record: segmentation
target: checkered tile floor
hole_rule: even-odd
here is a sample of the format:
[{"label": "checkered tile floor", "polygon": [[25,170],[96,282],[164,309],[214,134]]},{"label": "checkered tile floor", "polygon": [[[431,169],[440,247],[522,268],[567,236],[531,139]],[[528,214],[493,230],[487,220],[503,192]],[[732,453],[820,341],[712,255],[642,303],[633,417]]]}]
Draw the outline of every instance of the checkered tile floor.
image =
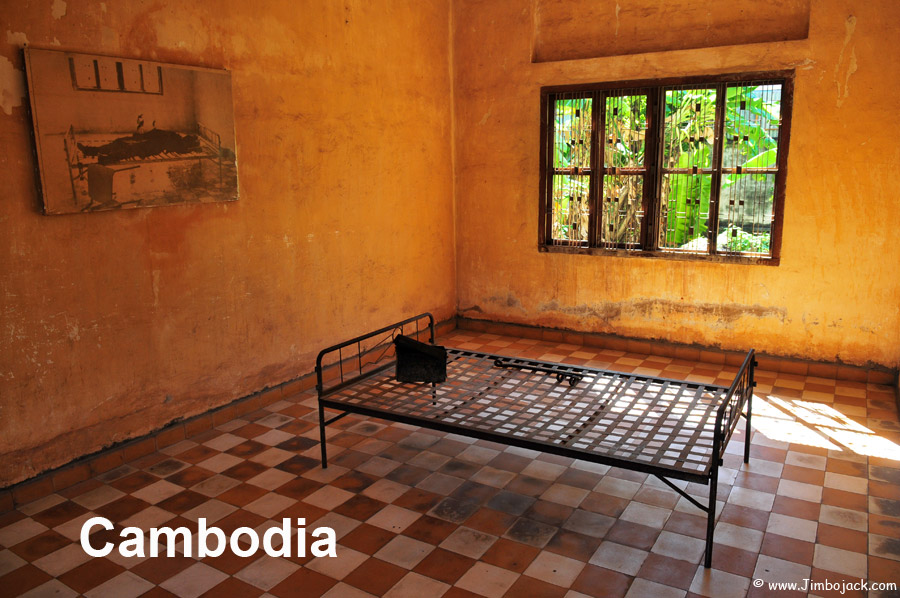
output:
[{"label": "checkered tile floor", "polygon": [[[718,493],[719,510],[712,570],[702,568],[704,514],[657,480],[646,475],[355,416],[348,416],[329,427],[329,468],[320,469],[315,394],[307,392],[286,399],[79,484],[0,515],[0,594],[7,596],[234,596],[423,597],[670,597],[791,596],[807,594],[756,588],[753,579],[769,582],[900,582],[900,430],[891,387],[777,373],[758,370],[751,463],[742,464],[742,424],[730,443]],[[325,525],[338,535],[337,558],[238,557],[229,551],[216,558],[157,557],[123,558],[116,550],[108,558],[89,558],[77,543],[82,523],[96,514],[112,520],[117,528],[94,533],[93,544],[117,540],[124,526],[196,528],[199,517],[229,533],[242,525],[263,531],[287,518],[305,517],[308,532]],[[448,346],[727,385],[737,368],[457,330],[440,340]],[[687,483],[686,490],[697,497],[708,496],[706,487]],[[822,589],[809,596],[840,595]]]}]

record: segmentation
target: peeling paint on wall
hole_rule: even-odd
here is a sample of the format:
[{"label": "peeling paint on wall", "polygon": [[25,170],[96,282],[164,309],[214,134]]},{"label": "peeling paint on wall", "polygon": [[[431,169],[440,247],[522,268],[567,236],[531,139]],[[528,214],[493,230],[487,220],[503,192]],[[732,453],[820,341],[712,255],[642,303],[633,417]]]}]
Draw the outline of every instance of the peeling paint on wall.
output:
[{"label": "peeling paint on wall", "polygon": [[835,69],[834,75],[834,79],[837,89],[837,107],[840,108],[849,95],[849,79],[858,69],[855,47],[851,47],[849,55],[845,57],[846,52],[852,41],[855,32],[857,21],[856,17],[852,15],[845,20],[845,35],[844,40]]},{"label": "peeling paint on wall", "polygon": [[13,108],[21,106],[25,97],[25,88],[24,73],[13,66],[9,59],[4,56],[0,56],[0,108],[8,115],[12,115]]},{"label": "peeling paint on wall", "polygon": [[14,32],[7,29],[6,37],[7,43],[14,46],[23,47],[28,44],[28,40],[26,34],[23,32]]},{"label": "peeling paint on wall", "polygon": [[65,0],[53,0],[51,7],[51,13],[54,19],[59,19],[65,16],[67,8],[67,4]]},{"label": "peeling paint on wall", "polygon": [[553,313],[599,320],[606,324],[616,320],[638,318],[650,322],[662,322],[669,321],[676,317],[682,319],[699,318],[712,329],[730,325],[744,317],[763,319],[771,318],[782,324],[786,319],[786,310],[782,308],[756,305],[700,303],[692,303],[653,298],[618,302],[610,302],[564,306],[554,300],[539,306],[539,311],[545,313]]}]

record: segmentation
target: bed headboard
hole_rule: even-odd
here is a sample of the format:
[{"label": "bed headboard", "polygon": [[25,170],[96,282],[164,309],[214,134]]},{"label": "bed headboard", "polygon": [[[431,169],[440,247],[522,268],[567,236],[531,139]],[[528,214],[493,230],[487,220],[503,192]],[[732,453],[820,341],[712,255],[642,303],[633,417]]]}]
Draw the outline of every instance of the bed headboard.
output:
[{"label": "bed headboard", "polygon": [[221,139],[219,134],[202,123],[198,122],[197,125],[198,133],[201,139],[202,139],[217,149],[221,148]]},{"label": "bed headboard", "polygon": [[320,397],[340,389],[358,380],[375,374],[395,364],[395,357],[393,339],[400,334],[420,340],[426,340],[433,344],[435,340],[434,319],[431,313],[426,312],[329,347],[319,353],[316,362],[317,390]]}]

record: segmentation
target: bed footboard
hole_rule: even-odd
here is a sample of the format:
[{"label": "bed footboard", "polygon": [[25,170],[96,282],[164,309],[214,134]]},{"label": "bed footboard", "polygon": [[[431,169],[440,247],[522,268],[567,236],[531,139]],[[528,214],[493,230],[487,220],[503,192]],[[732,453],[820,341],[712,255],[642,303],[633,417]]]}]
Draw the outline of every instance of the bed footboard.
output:
[{"label": "bed footboard", "polygon": [[744,443],[744,463],[749,463],[750,447],[752,403],[753,389],[756,385],[754,378],[754,372],[756,365],[755,352],[752,348],[746,356],[727,393],[717,411],[713,444],[712,462],[709,477],[710,493],[708,505],[705,509],[708,517],[704,567],[711,568],[711,562],[716,511],[716,501],[718,481],[718,470],[723,461],[725,450],[741,416],[745,417],[746,425]]}]

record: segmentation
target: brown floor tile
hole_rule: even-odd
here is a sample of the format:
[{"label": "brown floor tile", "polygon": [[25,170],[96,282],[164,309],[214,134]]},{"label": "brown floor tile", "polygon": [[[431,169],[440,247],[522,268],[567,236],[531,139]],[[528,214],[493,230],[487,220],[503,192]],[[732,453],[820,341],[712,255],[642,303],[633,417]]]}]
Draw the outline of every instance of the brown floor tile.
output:
[{"label": "brown floor tile", "polygon": [[744,527],[762,531],[766,530],[768,524],[769,512],[742,506],[729,503],[725,505],[719,517],[718,522],[725,522]]},{"label": "brown floor tile", "polygon": [[91,479],[73,485],[67,488],[57,491],[57,494],[70,499],[77,497],[102,485],[102,482],[96,479]]},{"label": "brown floor tile", "polygon": [[646,486],[643,486],[634,497],[634,500],[654,506],[670,509],[674,508],[680,498],[676,493]]},{"label": "brown floor tile", "polygon": [[557,527],[525,517],[520,517],[516,521],[506,532],[505,537],[521,543],[528,544],[542,549],[559,530]]},{"label": "brown floor tile", "polygon": [[309,569],[301,568],[270,589],[269,593],[280,598],[306,598],[323,595],[337,583],[335,579]]},{"label": "brown floor tile", "polygon": [[227,450],[226,453],[231,455],[246,459],[265,451],[270,447],[266,445],[252,440],[248,440]]},{"label": "brown floor tile", "polygon": [[142,594],[140,598],[178,598],[178,597],[162,588],[158,587],[154,587],[147,592]]},{"label": "brown floor tile", "polygon": [[516,520],[515,516],[485,507],[480,509],[465,521],[466,526],[494,536],[501,536]]},{"label": "brown floor tile", "polygon": [[568,530],[560,529],[551,539],[544,548],[547,550],[583,562],[587,562],[592,556],[602,541],[602,538],[587,535]]},{"label": "brown floor tile", "polygon": [[505,538],[501,538],[496,541],[480,559],[481,561],[519,573],[524,572],[534,559],[540,552],[539,548],[517,542]]},{"label": "brown floor tile", "polygon": [[822,499],[822,504],[830,505],[854,510],[867,511],[867,499],[866,495],[844,491],[826,487],[827,488],[823,488]]},{"label": "brown floor tile", "polygon": [[368,559],[343,579],[344,582],[376,596],[381,596],[407,574],[407,570],[398,566],[373,557]]},{"label": "brown floor tile", "polygon": [[442,598],[483,598],[483,596],[454,586],[449,589],[445,594],[443,594]]},{"label": "brown floor tile", "polygon": [[[696,564],[651,552],[644,561],[637,576],[651,581],[687,590],[690,587],[697,569]],[[714,552],[717,562],[718,567],[718,553]]]},{"label": "brown floor tile", "polygon": [[159,480],[159,477],[143,471],[138,471],[110,482],[109,485],[127,494],[131,493]]},{"label": "brown floor tile", "polygon": [[50,580],[52,578],[43,571],[30,564],[26,564],[0,577],[0,586],[5,594],[9,596],[17,596],[26,592]]},{"label": "brown floor tile", "polygon": [[364,473],[351,470],[330,483],[330,485],[350,492],[357,493],[361,492],[379,479],[375,476]]},{"label": "brown floor tile", "polygon": [[757,553],[743,550],[730,546],[714,543],[713,552],[713,560],[715,569],[744,577],[752,577],[755,568],[758,555]]},{"label": "brown floor tile", "polygon": [[772,512],[813,521],[818,521],[821,508],[820,504],[779,495],[775,498]]},{"label": "brown floor tile", "polygon": [[900,501],[900,485],[893,482],[885,482],[869,479],[868,490],[869,495],[877,497]]},{"label": "brown floor tile", "polygon": [[220,453],[219,452],[202,445],[197,445],[177,455],[177,458],[183,461],[195,464],[199,463],[216,455]]},{"label": "brown floor tile", "polygon": [[[233,575],[259,558],[268,558],[262,550],[258,551],[257,553],[247,557],[242,557],[235,554],[229,547],[219,557],[204,557],[202,561],[205,564],[215,568],[229,575]],[[244,546],[245,550],[248,547]]]},{"label": "brown floor tile", "polygon": [[158,477],[163,478],[178,472],[190,466],[178,459],[170,458],[160,461],[147,469],[147,472]]},{"label": "brown floor tile", "polygon": [[778,488],[779,478],[747,472],[740,472],[737,476],[735,480],[734,486],[736,486],[774,494]]},{"label": "brown floor tile", "polygon": [[706,517],[674,511],[667,520],[664,529],[668,531],[689,536],[696,538],[705,539],[706,535],[707,520]]},{"label": "brown floor tile", "polygon": [[223,471],[222,475],[245,482],[250,479],[268,470],[268,468],[258,463],[251,461],[244,461],[236,465]]},{"label": "brown floor tile", "polygon": [[556,482],[588,490],[592,490],[599,481],[601,476],[595,473],[572,468],[568,468],[557,478]]},{"label": "brown floor tile", "polygon": [[230,577],[208,591],[201,595],[201,598],[218,598],[226,596],[229,598],[254,598],[260,595],[261,590],[234,577]]},{"label": "brown floor tile", "polygon": [[335,512],[360,521],[365,521],[386,506],[386,503],[370,498],[364,495],[357,494],[334,509]]},{"label": "brown floor tile", "polygon": [[233,434],[244,438],[251,439],[270,431],[272,429],[265,426],[254,423],[249,423],[231,432]]},{"label": "brown floor tile", "polygon": [[869,580],[873,582],[890,582],[900,579],[900,562],[873,556],[868,556],[868,571],[867,575]]},{"label": "brown floor tile", "polygon": [[[65,501],[32,516],[34,520],[50,528],[55,527],[73,519],[74,518],[87,512],[87,509],[76,503],[71,501]],[[5,525],[1,520],[0,527]],[[19,512],[11,512],[17,514]]]},{"label": "brown floor tile", "polygon": [[452,457],[457,455],[466,449],[470,445],[458,441],[444,438],[428,448],[430,451]]},{"label": "brown floor tile", "polygon": [[[300,453],[319,444],[318,440],[314,440],[306,437],[299,436],[295,436],[278,444],[277,448],[291,452]],[[357,443],[362,437],[346,433],[342,433],[330,437],[328,441],[333,444],[347,447]],[[352,441],[347,444],[347,440],[352,436]]]},{"label": "brown floor tile", "polygon": [[552,482],[521,474],[519,474],[505,486],[504,490],[520,494],[536,497],[540,496],[545,490],[551,486]]},{"label": "brown floor tile", "polygon": [[503,452],[494,458],[487,464],[494,468],[516,473],[520,472],[532,461],[522,456]]},{"label": "brown floor tile", "polygon": [[149,558],[134,566],[130,571],[155,584],[161,583],[179,573],[196,562],[193,558],[189,558],[180,555],[173,557],[164,556],[166,557]]},{"label": "brown floor tile", "polygon": [[523,515],[524,517],[556,527],[562,526],[574,511],[574,508],[539,499],[528,508]]},{"label": "brown floor tile", "polygon": [[403,534],[421,541],[436,545],[440,544],[444,539],[458,528],[455,524],[427,515],[423,515],[404,530]]},{"label": "brown floor tile", "polygon": [[620,479],[642,483],[647,480],[649,474],[613,467],[607,475]]},{"label": "brown floor tile", "polygon": [[129,495],[127,495],[94,510],[99,515],[105,517],[114,523],[118,523],[143,510],[149,506],[149,503]]},{"label": "brown floor tile", "polygon": [[385,475],[385,478],[398,483],[413,486],[419,483],[432,473],[428,470],[410,465],[401,465]]},{"label": "brown floor tile", "polygon": [[439,547],[430,553],[414,568],[415,572],[452,585],[477,562],[471,558]]},{"label": "brown floor tile", "polygon": [[211,477],[216,474],[203,468],[196,466],[191,466],[167,477],[166,481],[179,485],[186,488],[190,488]]},{"label": "brown floor tile", "polygon": [[52,530],[48,530],[40,534],[17,544],[10,549],[14,553],[26,561],[32,562],[57,550],[71,543],[69,539]]},{"label": "brown floor tile", "polygon": [[478,510],[480,506],[478,502],[470,501],[462,501],[453,497],[446,497],[429,512],[434,516],[456,524],[461,524]]},{"label": "brown floor tile", "polygon": [[519,577],[504,595],[505,598],[517,598],[521,597],[536,598],[560,598],[564,597],[568,590],[559,586],[548,583],[547,582],[523,575]]},{"label": "brown floor tile", "polygon": [[506,490],[501,490],[496,494],[487,502],[487,506],[492,509],[516,516],[520,516],[526,512],[533,504],[537,499],[531,496],[520,494]]},{"label": "brown floor tile", "polygon": [[865,554],[868,550],[868,535],[864,532],[830,525],[818,522],[816,543],[828,546]]},{"label": "brown floor tile", "polygon": [[276,493],[298,500],[302,499],[323,487],[322,483],[312,480],[304,478],[296,478],[275,489]]},{"label": "brown floor tile", "polygon": [[483,505],[499,492],[498,488],[470,481],[465,481],[449,494],[450,496],[461,501],[475,503],[479,505]]},{"label": "brown floor tile", "polygon": [[[209,500],[210,499],[206,496],[190,490],[184,490],[156,504],[156,506],[160,508],[176,514],[181,514]],[[221,494],[218,498],[223,501]]]},{"label": "brown floor tile", "polygon": [[[5,512],[0,512],[0,528],[3,528],[27,517],[24,514],[15,510],[9,510]],[[79,507],[81,506],[76,503],[71,503]],[[67,517],[64,521],[66,521],[71,518]],[[50,509],[47,509],[48,512]]]},{"label": "brown floor tile", "polygon": [[606,534],[605,539],[646,551],[650,550],[661,533],[660,529],[650,527],[623,520],[618,520]]},{"label": "brown floor tile", "polygon": [[[381,528],[363,523],[351,531],[341,539],[341,544],[348,547],[363,553],[371,555],[376,552],[397,535]],[[408,533],[409,527],[405,531]]]},{"label": "brown floor tile", "polygon": [[630,501],[625,499],[595,492],[591,492],[585,498],[579,506],[579,508],[611,517],[618,517],[628,505]]},{"label": "brown floor tile", "polygon": [[441,501],[444,497],[438,494],[415,488],[411,488],[400,497],[392,502],[394,505],[422,513],[426,513]]},{"label": "brown floor tile", "polygon": [[878,514],[870,513],[868,523],[868,532],[894,538],[900,538],[900,519],[891,517],[886,517]]},{"label": "brown floor tile", "polygon": [[572,585],[571,589],[592,596],[596,595],[599,588],[602,588],[604,598],[621,598],[626,594],[633,580],[630,576],[614,571],[588,564]]},{"label": "brown floor tile", "polygon": [[284,510],[269,518],[272,521],[279,522],[284,518],[288,518],[296,525],[298,519],[303,520],[300,525],[304,525],[311,531],[320,526],[315,523],[329,511],[302,502],[298,502],[289,506]]},{"label": "brown floor tile", "polygon": [[815,469],[790,465],[784,465],[781,479],[784,479],[822,486],[825,479],[825,472]]},{"label": "brown floor tile", "polygon": [[[84,593],[98,586],[122,572],[124,568],[106,559],[98,558],[94,558],[71,570],[59,576],[59,580],[71,588],[80,593]],[[0,579],[0,584],[4,583],[1,577]]]},{"label": "brown floor tile", "polygon": [[766,533],[759,553],[774,557],[805,565],[812,565],[814,554],[815,545],[811,542],[807,542],[786,537],[770,533]]},{"label": "brown floor tile", "polygon": [[835,458],[829,458],[826,463],[826,472],[835,473],[846,475],[864,477],[867,475],[866,464]]}]

